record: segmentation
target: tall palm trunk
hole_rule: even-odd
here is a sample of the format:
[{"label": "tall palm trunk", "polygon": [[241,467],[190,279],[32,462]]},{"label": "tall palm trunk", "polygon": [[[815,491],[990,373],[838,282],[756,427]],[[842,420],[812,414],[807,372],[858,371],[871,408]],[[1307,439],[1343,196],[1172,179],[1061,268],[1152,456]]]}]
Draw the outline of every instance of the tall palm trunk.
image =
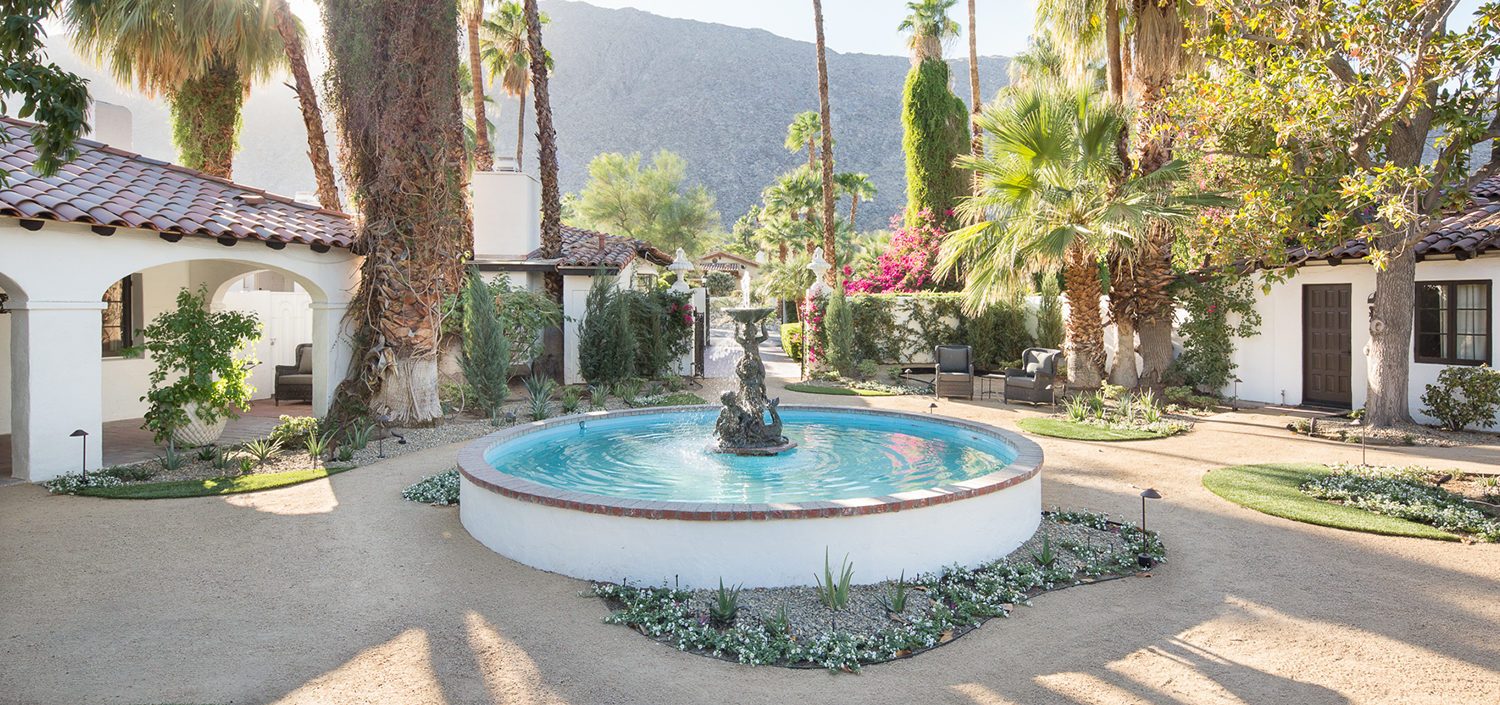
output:
[{"label": "tall palm trunk", "polygon": [[850,230],[852,232],[857,232],[856,220],[857,210],[860,200],[858,193],[851,195],[849,222]]},{"label": "tall palm trunk", "polygon": [[245,89],[241,73],[229,62],[217,58],[201,74],[185,81],[168,93],[173,129],[173,140],[178,152],[178,159],[185,166],[224,179],[232,178],[233,159]]},{"label": "tall palm trunk", "polygon": [[1063,277],[1069,311],[1065,345],[1066,364],[1068,376],[1067,385],[1069,390],[1091,390],[1100,386],[1105,359],[1100,298],[1102,294],[1097,261],[1089,251],[1080,245],[1074,245],[1067,253],[1063,271]]},{"label": "tall palm trunk", "polygon": [[[983,131],[977,119],[982,109],[982,100],[979,79],[975,12],[976,0],[968,0],[969,75],[971,92],[971,118],[970,122],[972,131],[971,152],[976,159],[983,157]],[[978,192],[982,180],[980,175],[976,170],[972,180],[972,191]]]},{"label": "tall palm trunk", "polygon": [[332,417],[337,424],[368,413],[382,416],[399,425],[425,425],[442,417],[436,384],[442,302],[462,285],[462,254],[471,228],[466,205],[467,173],[457,70],[411,71],[411,66],[456,67],[458,59],[457,4],[414,0],[322,0],[330,62],[329,79],[342,146],[341,154],[353,202],[358,207],[358,243],[364,254],[360,282],[349,312],[357,347],[350,379],[341,384]]},{"label": "tall palm trunk", "polygon": [[526,121],[527,90],[523,83],[518,96],[518,116],[517,133],[515,151],[515,156],[516,168],[518,171],[522,169],[524,150],[524,137]]},{"label": "tall palm trunk", "polygon": [[1104,18],[1106,37],[1106,66],[1108,89],[1111,95],[1118,100],[1123,97],[1123,85],[1122,44],[1120,28],[1119,0],[1105,0]]},{"label": "tall palm trunk", "polygon": [[[561,256],[560,207],[556,137],[552,116],[548,83],[548,72],[537,0],[523,0],[527,26],[527,39],[532,90],[536,113],[540,178],[542,187],[541,248],[544,257],[553,258]],[[561,301],[560,276],[554,289],[549,277],[549,289],[555,300]]]},{"label": "tall palm trunk", "polygon": [[[835,196],[833,170],[834,161],[828,78],[821,0],[813,0],[820,107],[821,131],[821,166],[823,233],[823,245],[825,260],[831,263],[838,261],[835,250],[836,236]],[[837,267],[832,267],[825,273],[830,286],[835,286],[838,278]]]},{"label": "tall palm trunk", "polygon": [[286,0],[276,0],[275,15],[276,28],[282,39],[292,74],[309,145],[308,156],[314,171],[319,202],[324,208],[342,210],[344,206],[340,197],[325,135],[322,115],[316,91],[307,66],[301,34]]},{"label": "tall palm trunk", "polygon": [[486,115],[483,69],[481,60],[479,30],[484,14],[484,2],[475,0],[465,16],[468,61],[471,80],[471,97],[475,135],[474,168],[478,171],[491,171],[493,167],[493,152],[488,133],[488,121]]}]

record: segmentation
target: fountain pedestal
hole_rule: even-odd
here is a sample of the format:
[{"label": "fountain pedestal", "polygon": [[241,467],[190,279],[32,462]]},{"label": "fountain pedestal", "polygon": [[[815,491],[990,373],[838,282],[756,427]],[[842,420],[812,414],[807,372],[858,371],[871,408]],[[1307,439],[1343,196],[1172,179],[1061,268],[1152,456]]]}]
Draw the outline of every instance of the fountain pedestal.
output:
[{"label": "fountain pedestal", "polygon": [[768,307],[737,307],[726,310],[735,323],[735,339],[742,347],[743,355],[736,365],[737,389],[721,394],[722,408],[715,426],[719,452],[741,455],[774,455],[791,449],[796,445],[782,435],[782,423],[778,409],[779,399],[768,399],[765,386],[765,369],[758,346],[768,338],[764,320],[773,310]]}]

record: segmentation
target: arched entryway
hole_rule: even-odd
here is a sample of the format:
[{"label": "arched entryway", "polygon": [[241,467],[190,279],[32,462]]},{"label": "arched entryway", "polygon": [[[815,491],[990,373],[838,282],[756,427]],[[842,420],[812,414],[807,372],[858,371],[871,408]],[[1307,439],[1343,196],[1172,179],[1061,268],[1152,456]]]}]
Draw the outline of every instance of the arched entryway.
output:
[{"label": "arched entryway", "polygon": [[8,363],[14,359],[11,352],[12,307],[24,304],[25,300],[24,292],[15,281],[0,270],[0,360],[8,364],[0,364],[0,404],[0,482],[12,475],[12,365]]}]

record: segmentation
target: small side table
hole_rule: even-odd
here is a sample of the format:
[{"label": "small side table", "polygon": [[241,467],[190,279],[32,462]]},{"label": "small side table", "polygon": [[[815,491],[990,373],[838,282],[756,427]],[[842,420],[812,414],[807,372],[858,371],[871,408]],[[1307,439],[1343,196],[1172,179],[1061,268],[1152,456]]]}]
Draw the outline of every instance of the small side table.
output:
[{"label": "small side table", "polygon": [[[981,375],[976,375],[976,382],[980,388],[979,394],[979,398],[992,397],[1003,392],[1004,374],[983,374]],[[997,384],[1000,385],[1000,391],[997,391]]]}]

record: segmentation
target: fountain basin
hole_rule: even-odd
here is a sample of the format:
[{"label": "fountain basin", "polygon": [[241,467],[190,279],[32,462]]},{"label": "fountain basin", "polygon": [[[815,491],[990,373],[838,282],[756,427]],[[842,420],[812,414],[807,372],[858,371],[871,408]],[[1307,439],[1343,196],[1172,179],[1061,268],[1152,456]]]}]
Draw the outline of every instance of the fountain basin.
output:
[{"label": "fountain basin", "polygon": [[954,564],[973,566],[1011,552],[1034,533],[1040,521],[1040,447],[1016,434],[985,425],[949,418],[856,408],[783,406],[787,435],[798,447],[774,457],[742,457],[711,452],[713,407],[624,410],[556,418],[514,427],[475,441],[460,453],[461,521],[470,534],[496,552],[530,566],[582,579],[710,587],[719,581],[755,587],[810,585],[828,553],[835,564],[847,553],[861,582],[932,571]]}]

